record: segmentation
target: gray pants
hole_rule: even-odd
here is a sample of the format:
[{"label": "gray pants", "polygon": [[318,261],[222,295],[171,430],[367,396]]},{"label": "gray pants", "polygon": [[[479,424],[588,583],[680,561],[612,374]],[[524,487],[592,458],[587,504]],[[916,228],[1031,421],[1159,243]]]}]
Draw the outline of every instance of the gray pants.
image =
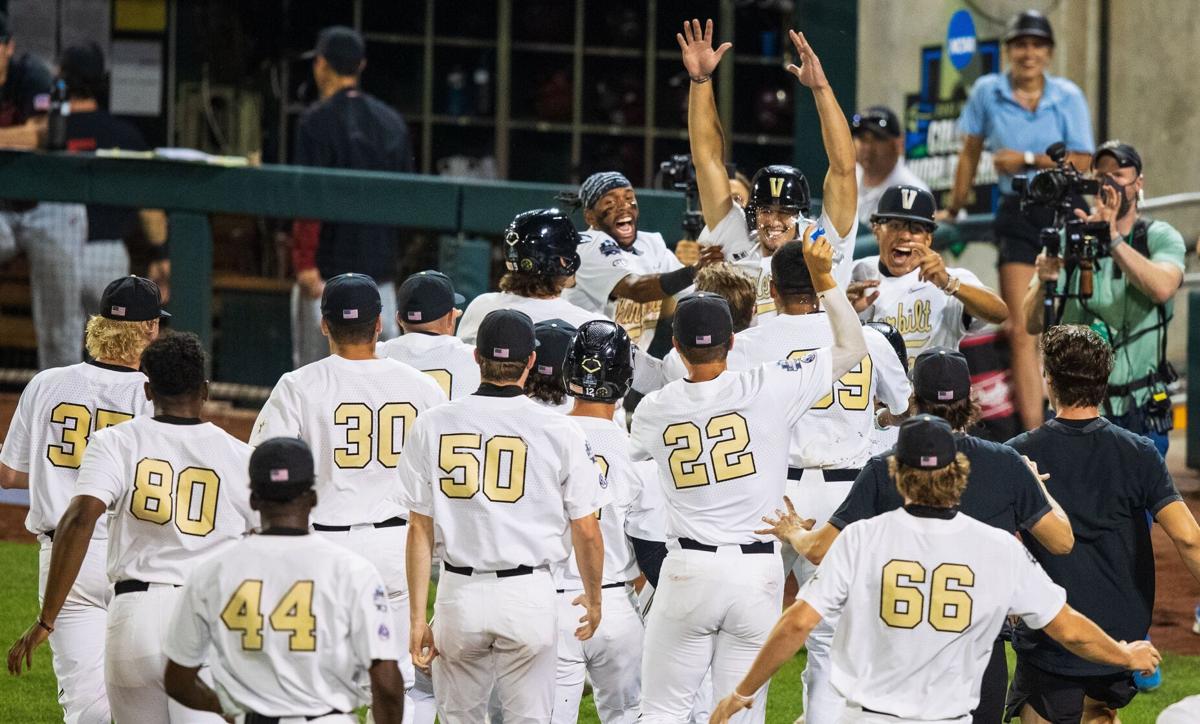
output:
[{"label": "gray pants", "polygon": [[[320,299],[311,299],[304,294],[298,285],[294,285],[291,297],[291,322],[293,367],[297,369],[305,365],[323,358],[329,355],[328,342],[322,334],[320,327],[321,314],[320,309]],[[381,341],[398,336],[396,289],[393,282],[385,282],[378,285],[382,301],[382,326]]]},{"label": "gray pants", "polygon": [[82,256],[81,279],[81,298],[84,314],[89,316],[100,313],[100,301],[104,290],[110,282],[130,274],[130,260],[124,242],[120,240],[111,240],[97,241],[93,240],[84,244]]},{"label": "gray pants", "polygon": [[32,313],[38,340],[38,366],[43,369],[73,364],[82,361],[82,343],[85,318],[81,301],[81,253],[87,234],[86,208],[78,204],[41,203],[33,209],[21,212],[0,211],[0,264],[23,251],[29,259],[31,275]]}]

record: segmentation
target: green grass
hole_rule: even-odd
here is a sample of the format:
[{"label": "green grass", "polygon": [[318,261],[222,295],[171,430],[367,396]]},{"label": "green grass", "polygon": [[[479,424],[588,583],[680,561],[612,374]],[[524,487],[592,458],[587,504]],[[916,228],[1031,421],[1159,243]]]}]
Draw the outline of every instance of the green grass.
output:
[{"label": "green grass", "polygon": [[[0,542],[0,580],[5,582],[0,589],[0,651],[5,651],[37,616],[36,580],[37,576],[37,546]],[[43,647],[35,653],[33,669],[18,678],[7,676],[0,688],[0,720],[7,722],[61,722],[61,711],[56,700],[56,685],[51,666],[49,648]],[[1200,657],[1165,654],[1164,684],[1158,691],[1137,695],[1131,705],[1120,712],[1123,724],[1152,724],[1163,708],[1189,695],[1200,693]],[[802,710],[800,673],[804,665],[803,651],[775,677],[768,700],[767,724],[790,724]],[[599,724],[590,695],[584,698],[579,719],[582,724]],[[1013,663],[1011,649],[1009,655],[1010,670]]]}]

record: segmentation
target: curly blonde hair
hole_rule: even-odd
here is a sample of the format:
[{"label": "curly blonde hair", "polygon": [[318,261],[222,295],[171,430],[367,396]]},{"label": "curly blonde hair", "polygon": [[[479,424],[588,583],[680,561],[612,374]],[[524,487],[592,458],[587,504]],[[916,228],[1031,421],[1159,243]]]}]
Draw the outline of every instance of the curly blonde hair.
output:
[{"label": "curly blonde hair", "polygon": [[888,470],[901,494],[916,504],[944,508],[957,506],[968,481],[970,466],[969,460],[961,453],[956,453],[954,461],[945,467],[934,470],[925,470],[908,466],[902,463],[893,455],[888,457]]},{"label": "curly blonde hair", "polygon": [[98,315],[92,315],[87,322],[85,333],[85,345],[88,353],[92,358],[113,360],[131,367],[138,367],[140,358],[143,351],[155,337],[158,329],[158,320],[129,322],[108,319]]}]

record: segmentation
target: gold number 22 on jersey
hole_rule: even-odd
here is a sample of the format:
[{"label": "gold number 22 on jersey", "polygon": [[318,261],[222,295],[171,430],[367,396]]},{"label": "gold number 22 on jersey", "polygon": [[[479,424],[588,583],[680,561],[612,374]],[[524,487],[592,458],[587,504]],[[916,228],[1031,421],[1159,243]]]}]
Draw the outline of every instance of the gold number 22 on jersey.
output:
[{"label": "gold number 22 on jersey", "polygon": [[[525,487],[525,474],[528,449],[527,444],[522,438],[513,436],[493,436],[483,443],[481,435],[476,433],[444,434],[440,437],[438,465],[447,476],[439,479],[441,489],[447,497],[467,499],[473,497],[480,489],[480,464],[477,453],[483,448],[482,487],[485,497],[494,502],[515,503],[523,496]],[[507,476],[500,478],[507,459]],[[455,476],[460,469],[462,473],[461,483]]]},{"label": "gold number 22 on jersey", "polygon": [[90,433],[133,418],[132,414],[102,409],[98,409],[94,417],[95,425],[92,429],[93,416],[89,408],[83,405],[63,402],[55,406],[51,413],[51,423],[63,425],[60,443],[47,445],[47,458],[55,467],[79,469],[86,447]]},{"label": "gold number 22 on jersey", "polygon": [[[864,356],[860,363],[835,381],[834,389],[814,404],[811,409],[818,410],[827,409],[833,405],[835,392],[839,404],[844,410],[859,411],[867,409],[871,402],[872,362],[870,356]],[[799,359],[813,350],[795,350],[788,355],[788,359]]]},{"label": "gold number 22 on jersey", "polygon": [[677,489],[709,485],[709,464],[698,461],[704,452],[703,441],[705,437],[713,443],[710,454],[714,482],[725,482],[753,474],[756,470],[753,454],[746,449],[751,441],[745,418],[735,412],[710,418],[703,431],[693,422],[674,423],[663,431],[663,444],[673,448],[668,459],[672,477]]},{"label": "gold number 22 on jersey", "polygon": [[[385,468],[396,468],[405,436],[415,420],[418,411],[411,403],[391,402],[381,406],[377,413],[364,403],[342,403],[334,410],[334,424],[346,427],[346,446],[334,448],[334,461],[338,468],[360,469],[366,467],[375,458]],[[372,450],[376,429],[379,435],[377,452]],[[397,434],[397,422],[401,427]]]},{"label": "gold number 22 on jersey", "polygon": [[[889,627],[911,629],[919,625],[924,616],[924,593],[918,585],[926,582],[926,568],[916,561],[891,560],[882,569],[881,607],[880,616]],[[930,587],[929,624],[937,631],[955,633],[963,632],[971,623],[973,602],[968,592],[961,589],[974,587],[974,573],[967,565],[944,563],[934,569]],[[963,588],[950,587],[952,583]]]},{"label": "gold number 22 on jersey", "polygon": [[[314,584],[312,580],[301,580],[294,583],[271,612],[269,619],[272,630],[289,632],[289,651],[311,652],[316,650],[316,619],[312,611]],[[232,595],[221,613],[221,620],[229,630],[242,632],[242,650],[257,651],[262,650],[264,641],[262,633],[264,618],[261,611],[263,581],[251,579],[242,582]]]}]

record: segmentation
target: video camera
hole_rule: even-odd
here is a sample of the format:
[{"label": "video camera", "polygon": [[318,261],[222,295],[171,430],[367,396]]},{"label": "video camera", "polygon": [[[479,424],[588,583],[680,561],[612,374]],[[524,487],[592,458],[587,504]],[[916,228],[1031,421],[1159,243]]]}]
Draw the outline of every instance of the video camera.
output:
[{"label": "video camera", "polygon": [[1019,175],[1012,178],[1012,189],[1022,195],[1022,208],[1032,205],[1055,210],[1066,209],[1066,219],[1070,216],[1071,201],[1074,197],[1099,194],[1100,183],[1098,180],[1086,178],[1067,160],[1066,145],[1060,142],[1047,147],[1046,154],[1056,163],[1056,168],[1039,171],[1031,176]]},{"label": "video camera", "polygon": [[684,191],[686,203],[686,209],[682,223],[685,240],[696,240],[705,226],[704,220],[698,204],[699,198],[695,167],[689,154],[677,154],[671,156],[669,160],[661,162],[659,168],[660,188]]}]

